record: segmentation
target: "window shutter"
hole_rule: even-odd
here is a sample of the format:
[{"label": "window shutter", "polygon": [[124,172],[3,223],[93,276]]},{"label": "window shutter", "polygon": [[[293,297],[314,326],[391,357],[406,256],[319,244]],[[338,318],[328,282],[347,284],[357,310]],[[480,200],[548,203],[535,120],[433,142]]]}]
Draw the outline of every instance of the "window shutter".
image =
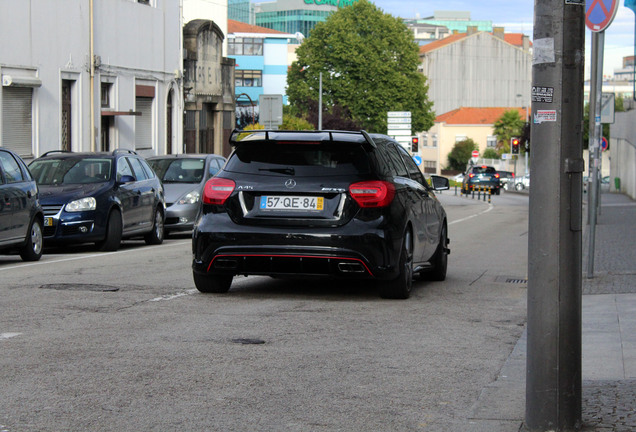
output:
[{"label": "window shutter", "polygon": [[135,150],[148,149],[152,149],[152,108],[153,98],[137,97],[136,100],[136,110],[142,114],[135,117]]},{"label": "window shutter", "polygon": [[3,94],[2,103],[2,145],[6,148],[11,149],[23,157],[29,157],[33,155],[32,134],[32,98],[33,92],[32,88],[22,87],[2,87]]}]

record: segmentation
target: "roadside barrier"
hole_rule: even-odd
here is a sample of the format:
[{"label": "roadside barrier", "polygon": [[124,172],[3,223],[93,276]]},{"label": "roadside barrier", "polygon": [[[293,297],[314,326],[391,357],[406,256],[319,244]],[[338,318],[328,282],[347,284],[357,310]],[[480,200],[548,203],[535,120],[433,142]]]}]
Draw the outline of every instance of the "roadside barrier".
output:
[{"label": "roadside barrier", "polygon": [[[465,195],[467,198],[470,194],[472,199],[475,199],[475,194],[477,194],[477,200],[481,200],[483,196],[483,201],[488,201],[490,204],[492,200],[492,196],[494,192],[494,188],[487,186],[477,186],[479,187],[474,187],[470,190],[466,189],[466,190],[460,187],[460,196]],[[455,195],[457,195],[457,186],[455,186]]]}]

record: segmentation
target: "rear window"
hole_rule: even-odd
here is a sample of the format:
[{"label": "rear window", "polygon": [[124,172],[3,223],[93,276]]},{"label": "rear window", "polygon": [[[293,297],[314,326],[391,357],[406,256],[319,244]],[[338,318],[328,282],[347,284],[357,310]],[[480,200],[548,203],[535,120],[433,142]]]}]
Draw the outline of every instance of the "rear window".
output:
[{"label": "rear window", "polygon": [[164,183],[200,183],[204,175],[205,159],[201,158],[168,158],[164,159],[152,159],[147,161]]},{"label": "rear window", "polygon": [[496,174],[496,171],[494,167],[482,166],[478,166],[480,167],[473,167],[472,169],[472,173],[479,174]]},{"label": "rear window", "polygon": [[285,175],[308,176],[366,174],[370,172],[368,155],[361,145],[349,143],[309,143],[305,144],[293,143],[252,143],[244,142],[237,146],[225,167],[225,171],[266,175]]}]

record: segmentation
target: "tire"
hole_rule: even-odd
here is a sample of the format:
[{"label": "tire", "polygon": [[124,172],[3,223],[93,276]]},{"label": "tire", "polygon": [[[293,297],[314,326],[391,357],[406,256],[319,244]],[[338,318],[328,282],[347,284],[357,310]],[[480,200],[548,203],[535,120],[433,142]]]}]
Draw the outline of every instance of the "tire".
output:
[{"label": "tire", "polygon": [[26,242],[19,252],[21,258],[25,261],[37,261],[41,258],[43,251],[43,244],[42,223],[39,219],[35,218],[30,225],[27,237]]},{"label": "tire", "polygon": [[433,260],[432,258],[433,270],[420,274],[420,278],[424,280],[435,281],[443,281],[446,279],[448,259],[448,251],[447,246],[448,242],[447,233],[447,227],[444,226],[440,235],[440,239]]},{"label": "tire", "polygon": [[163,212],[157,208],[155,211],[152,230],[143,237],[147,245],[157,245],[162,243],[164,239],[164,221]]},{"label": "tire", "polygon": [[495,193],[496,195],[500,195],[501,189],[499,188],[497,188]]},{"label": "tire", "polygon": [[523,183],[516,183],[515,186],[515,190],[520,191],[524,189],[524,187]]},{"label": "tire", "polygon": [[380,297],[387,299],[405,299],[409,298],[411,292],[413,279],[413,254],[411,237],[412,237],[410,230],[407,230],[405,234],[400,255],[399,264],[399,274],[396,279],[383,283],[380,288]]},{"label": "tire", "polygon": [[232,275],[204,275],[193,272],[193,277],[196,288],[203,293],[225,293],[229,291],[233,277]]},{"label": "tire", "polygon": [[114,209],[109,213],[105,239],[102,241],[97,243],[97,246],[100,251],[117,251],[120,247],[122,236],[122,219],[119,210]]}]

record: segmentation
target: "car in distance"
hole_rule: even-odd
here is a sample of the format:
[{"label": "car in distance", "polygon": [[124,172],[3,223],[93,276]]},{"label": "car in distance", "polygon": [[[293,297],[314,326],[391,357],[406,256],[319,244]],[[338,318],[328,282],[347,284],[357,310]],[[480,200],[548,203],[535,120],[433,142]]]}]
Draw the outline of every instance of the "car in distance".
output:
[{"label": "car in distance", "polygon": [[502,171],[500,170],[496,172],[499,174],[499,175],[501,186],[506,191],[510,189],[514,186],[515,179],[515,175],[514,172],[506,171]]},{"label": "car in distance", "polygon": [[24,261],[38,261],[43,253],[43,213],[38,198],[38,188],[36,183],[23,160],[14,152],[4,148],[0,148],[0,253],[18,253]]},{"label": "car in distance", "polygon": [[230,140],[233,150],[222,170],[205,185],[200,213],[193,231],[193,274],[195,285],[200,292],[227,293],[235,275],[267,275],[277,277],[322,277],[377,280],[382,298],[409,298],[414,274],[432,280],[445,280],[449,248],[447,216],[434,191],[449,189],[449,180],[443,177],[432,176],[430,185],[405,149],[388,136],[348,131],[263,131],[233,131]]},{"label": "car in distance", "polygon": [[493,194],[499,195],[501,186],[500,177],[495,168],[491,166],[481,165],[470,167],[465,176],[462,186],[462,193],[468,194],[471,191],[480,189],[491,190]]},{"label": "car in distance", "polygon": [[201,196],[206,181],[217,173],[225,163],[225,158],[221,156],[212,154],[181,154],[177,155],[156,156],[145,159],[157,174],[164,186],[166,205],[165,230],[166,236],[171,232],[192,230],[197,215],[200,208]]},{"label": "car in distance", "polygon": [[531,175],[527,174],[525,175],[517,178],[515,182],[515,189],[518,191],[529,188],[530,186],[530,176]]},{"label": "car in distance", "polygon": [[163,187],[159,179],[144,159],[131,150],[120,149],[107,153],[79,153],[63,151],[51,151],[32,161],[29,167],[39,186],[41,203],[44,211],[44,242],[50,244],[65,244],[95,242],[99,249],[105,251],[114,251],[118,249],[123,238],[143,237],[147,244],[161,244],[164,237],[164,225],[165,205]]}]

